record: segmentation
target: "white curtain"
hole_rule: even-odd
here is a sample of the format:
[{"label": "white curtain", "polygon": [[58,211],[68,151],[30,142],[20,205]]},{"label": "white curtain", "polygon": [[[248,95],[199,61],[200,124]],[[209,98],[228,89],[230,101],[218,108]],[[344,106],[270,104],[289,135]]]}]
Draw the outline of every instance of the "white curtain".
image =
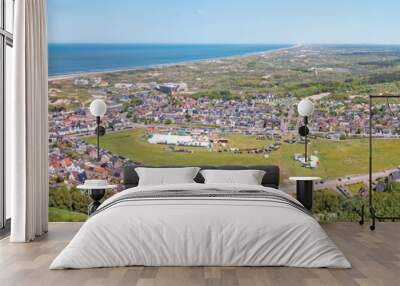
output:
[{"label": "white curtain", "polygon": [[6,149],[6,165],[8,169],[6,180],[6,186],[11,188],[11,233],[10,242],[26,242],[30,241],[46,232],[48,228],[48,127],[47,107],[48,88],[47,47],[47,36],[45,0],[15,0],[14,49],[13,93],[11,98],[7,98],[9,107],[6,113],[7,130]]}]

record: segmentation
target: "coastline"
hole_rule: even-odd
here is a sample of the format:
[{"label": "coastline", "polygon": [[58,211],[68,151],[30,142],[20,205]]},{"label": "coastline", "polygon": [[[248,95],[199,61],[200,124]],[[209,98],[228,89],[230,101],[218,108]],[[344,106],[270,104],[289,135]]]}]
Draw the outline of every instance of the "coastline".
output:
[{"label": "coastline", "polygon": [[60,75],[48,76],[48,82],[60,80],[64,80],[73,79],[77,77],[90,76],[100,75],[104,74],[124,72],[135,71],[144,71],[148,69],[156,69],[173,66],[180,66],[195,63],[205,63],[220,60],[226,60],[246,57],[264,54],[268,54],[296,48],[303,46],[302,44],[295,44],[292,46],[271,50],[249,53],[231,56],[210,58],[205,59],[193,60],[172,63],[153,65],[144,66],[140,66],[132,68],[113,70],[98,71],[88,72],[79,72],[70,74]]}]

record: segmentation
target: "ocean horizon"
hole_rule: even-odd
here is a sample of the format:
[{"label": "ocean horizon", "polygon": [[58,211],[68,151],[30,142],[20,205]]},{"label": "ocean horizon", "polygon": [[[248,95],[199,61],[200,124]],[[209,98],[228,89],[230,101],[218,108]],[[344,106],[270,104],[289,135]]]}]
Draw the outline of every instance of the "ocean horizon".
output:
[{"label": "ocean horizon", "polygon": [[179,64],[187,62],[239,56],[267,51],[271,51],[290,47],[295,45],[289,44],[61,44],[49,43],[48,47],[49,57],[49,64],[48,71],[50,77],[96,72],[108,72],[133,69],[146,68],[171,64]]}]

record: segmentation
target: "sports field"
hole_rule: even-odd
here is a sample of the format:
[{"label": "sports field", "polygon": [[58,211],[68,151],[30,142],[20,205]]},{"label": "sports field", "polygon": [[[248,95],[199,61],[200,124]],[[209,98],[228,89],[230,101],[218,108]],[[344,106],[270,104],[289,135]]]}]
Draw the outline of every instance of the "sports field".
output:
[{"label": "sports field", "polygon": [[[148,165],[160,166],[165,165],[243,165],[276,164],[281,167],[283,179],[289,176],[304,175],[320,176],[325,179],[368,173],[368,140],[362,139],[335,141],[319,139],[312,141],[309,147],[310,151],[316,153],[320,160],[320,166],[315,169],[305,169],[292,159],[294,153],[303,153],[304,145],[282,143],[281,148],[271,153],[268,159],[264,158],[263,154],[236,154],[229,152],[209,152],[206,148],[198,147],[176,147],[180,149],[190,149],[194,153],[181,153],[175,152],[165,145],[156,145],[147,143],[144,129],[136,129],[126,131],[110,133],[101,138],[101,147],[109,150],[115,154],[122,155],[135,161]],[[394,139],[375,139],[374,144],[374,171],[379,171],[400,165],[400,140]],[[255,136],[248,136],[236,134],[226,136],[229,140],[229,147],[247,148],[261,147],[272,142],[267,140],[257,140]],[[87,142],[95,145],[95,137],[88,137]]]}]

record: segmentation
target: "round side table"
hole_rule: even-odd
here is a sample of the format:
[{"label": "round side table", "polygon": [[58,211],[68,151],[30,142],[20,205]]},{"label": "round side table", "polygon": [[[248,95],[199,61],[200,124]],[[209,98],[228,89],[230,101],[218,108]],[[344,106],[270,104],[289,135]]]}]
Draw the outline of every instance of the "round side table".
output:
[{"label": "round side table", "polygon": [[296,197],[299,202],[303,204],[303,206],[309,210],[311,210],[312,209],[313,199],[314,181],[321,180],[321,178],[319,177],[290,177],[289,180],[294,181],[296,181]]},{"label": "round side table", "polygon": [[87,190],[90,197],[93,201],[89,204],[88,209],[88,213],[89,217],[93,212],[95,212],[100,205],[101,203],[100,201],[104,196],[107,189],[111,189],[116,188],[116,185],[93,186],[87,185],[80,185],[76,188],[83,190]]}]

